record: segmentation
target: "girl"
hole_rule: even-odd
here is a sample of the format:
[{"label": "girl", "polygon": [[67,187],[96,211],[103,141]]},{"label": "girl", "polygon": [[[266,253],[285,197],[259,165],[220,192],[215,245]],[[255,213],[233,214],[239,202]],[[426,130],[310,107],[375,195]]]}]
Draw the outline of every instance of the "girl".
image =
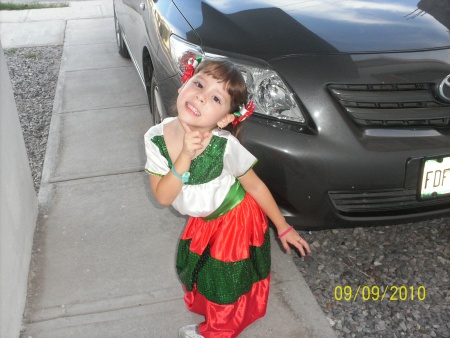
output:
[{"label": "girl", "polygon": [[251,168],[258,162],[228,131],[222,130],[231,123],[235,126],[252,113],[252,103],[240,109],[241,105],[247,101],[247,92],[244,79],[239,70],[227,60],[198,60],[190,64],[182,79],[184,83],[178,92],[177,104],[178,116],[165,119],[162,123],[151,128],[145,135],[145,144],[147,156],[146,169],[150,176],[152,190],[158,202],[166,206],[171,205],[182,214],[190,216],[179,243],[176,266],[178,275],[185,289],[185,301],[188,309],[205,317],[205,321],[198,325],[188,325],[179,330],[179,337],[236,337],[244,328],[265,315],[269,291],[270,273],[270,244],[266,214],[275,225],[284,250],[290,252],[289,244],[294,246],[304,255],[311,252],[308,243],[285,221],[268,189]]}]

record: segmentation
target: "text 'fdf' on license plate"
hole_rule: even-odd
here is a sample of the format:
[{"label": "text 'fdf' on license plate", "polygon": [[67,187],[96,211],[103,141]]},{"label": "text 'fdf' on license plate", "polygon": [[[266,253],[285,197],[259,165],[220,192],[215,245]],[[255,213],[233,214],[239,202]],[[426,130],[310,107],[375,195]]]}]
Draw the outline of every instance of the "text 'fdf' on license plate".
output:
[{"label": "text 'fdf' on license plate", "polygon": [[424,159],[423,164],[421,182],[421,188],[419,197],[422,199],[437,197],[450,196],[450,156],[446,156],[442,157],[430,159]]}]

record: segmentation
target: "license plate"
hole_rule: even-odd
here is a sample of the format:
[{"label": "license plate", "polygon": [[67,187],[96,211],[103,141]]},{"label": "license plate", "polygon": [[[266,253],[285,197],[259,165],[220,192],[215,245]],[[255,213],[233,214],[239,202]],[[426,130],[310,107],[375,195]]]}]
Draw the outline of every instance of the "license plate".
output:
[{"label": "license plate", "polygon": [[423,199],[448,196],[450,195],[450,156],[446,156],[442,157],[429,159],[424,159],[423,164],[421,181],[420,198]]}]

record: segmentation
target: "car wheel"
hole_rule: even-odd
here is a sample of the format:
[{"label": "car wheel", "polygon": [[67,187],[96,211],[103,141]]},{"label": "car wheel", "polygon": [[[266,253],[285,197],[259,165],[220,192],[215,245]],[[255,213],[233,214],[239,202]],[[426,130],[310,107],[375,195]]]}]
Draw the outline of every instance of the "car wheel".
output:
[{"label": "car wheel", "polygon": [[114,17],[115,23],[116,39],[118,47],[118,51],[121,56],[125,58],[130,58],[130,56],[126,45],[124,41],[123,37],[116,11],[114,6]]},{"label": "car wheel", "polygon": [[154,76],[152,76],[150,87],[147,87],[147,95],[149,96],[149,100],[150,108],[153,118],[154,125],[159,124],[162,120],[163,119],[162,112],[162,102],[158,86],[157,85],[156,80]]}]

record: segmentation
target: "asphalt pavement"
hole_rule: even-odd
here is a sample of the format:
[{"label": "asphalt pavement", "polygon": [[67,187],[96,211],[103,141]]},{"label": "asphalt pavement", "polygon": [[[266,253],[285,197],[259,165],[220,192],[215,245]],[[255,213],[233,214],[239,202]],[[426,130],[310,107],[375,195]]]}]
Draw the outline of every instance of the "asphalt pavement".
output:
[{"label": "asphalt pavement", "polygon": [[[30,283],[22,336],[35,338],[92,337],[177,337],[179,326],[201,322],[203,318],[188,311],[184,305],[182,288],[175,272],[175,255],[178,239],[187,220],[172,209],[159,206],[152,195],[148,177],[144,170],[145,158],[143,135],[152,124],[145,92],[132,62],[119,56],[116,45],[112,1],[80,1],[69,3],[71,7],[63,8],[0,12],[0,38],[4,48],[55,45],[64,45],[39,196],[40,210],[30,272]],[[280,249],[272,231],[272,280],[267,315],[244,331],[240,337],[267,337],[325,338],[336,336],[291,257]]]}]

